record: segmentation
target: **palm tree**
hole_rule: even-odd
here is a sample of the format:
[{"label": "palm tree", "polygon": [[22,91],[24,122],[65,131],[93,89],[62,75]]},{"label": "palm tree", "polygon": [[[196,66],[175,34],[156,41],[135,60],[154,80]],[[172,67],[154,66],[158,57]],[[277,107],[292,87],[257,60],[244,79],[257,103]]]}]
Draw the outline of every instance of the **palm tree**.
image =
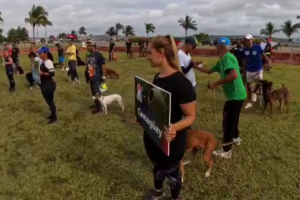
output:
[{"label": "palm tree", "polygon": [[288,37],[289,41],[291,37],[294,33],[298,33],[298,29],[300,28],[300,23],[293,24],[291,20],[287,20],[289,21],[284,22],[283,26],[282,24],[281,27],[280,31],[281,31]]},{"label": "palm tree", "polygon": [[178,20],[179,25],[184,28],[186,37],[187,37],[187,33],[189,29],[192,30],[196,31],[198,30],[196,21],[195,21],[189,16],[187,14],[185,18],[180,18],[182,19]]},{"label": "palm tree", "polygon": [[80,26],[78,33],[81,35],[86,35],[87,34],[86,29],[83,25],[81,28]]},{"label": "palm tree", "polygon": [[266,25],[265,29],[261,29],[260,34],[261,35],[265,35],[269,37],[270,38],[272,38],[272,34],[273,35],[280,32],[280,31],[281,30],[275,29],[275,27],[274,23],[268,22]]},{"label": "palm tree", "polygon": [[72,35],[76,35],[76,31],[74,30],[72,30],[71,33]]},{"label": "palm tree", "polygon": [[35,6],[34,4],[29,12],[29,17],[27,18],[25,18],[25,23],[30,23],[33,29],[33,40],[35,40],[35,29],[38,25],[39,27],[43,21],[48,21],[47,17],[48,15],[48,14],[45,9],[41,6]]},{"label": "palm tree", "polygon": [[124,29],[124,26],[120,23],[118,22],[115,26],[116,31],[116,35],[118,35],[119,31]]},{"label": "palm tree", "polygon": [[117,35],[117,31],[115,27],[111,26],[113,27],[108,28],[108,30],[104,33],[110,36],[112,39],[112,37]]},{"label": "palm tree", "polygon": [[155,31],[155,25],[154,27],[153,23],[145,23],[145,26],[147,37],[149,36],[149,33],[154,33]]},{"label": "palm tree", "polygon": [[53,26],[52,22],[47,19],[46,20],[42,20],[41,22],[41,26],[45,27],[45,38],[47,42],[47,27],[49,26]]},{"label": "palm tree", "polygon": [[123,29],[123,33],[126,37],[135,35],[135,32],[132,26],[128,25],[124,27],[126,28]]}]

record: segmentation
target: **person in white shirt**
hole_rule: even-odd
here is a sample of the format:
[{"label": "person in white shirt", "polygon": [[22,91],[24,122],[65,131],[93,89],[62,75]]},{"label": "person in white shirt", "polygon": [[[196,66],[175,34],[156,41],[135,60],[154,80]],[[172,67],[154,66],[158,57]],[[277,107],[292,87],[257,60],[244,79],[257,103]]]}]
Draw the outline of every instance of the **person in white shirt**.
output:
[{"label": "person in white shirt", "polygon": [[39,67],[42,63],[43,61],[38,57],[37,57],[36,53],[31,52],[28,56],[32,63],[32,68],[30,72],[26,73],[26,78],[30,86],[30,89],[34,88],[33,87],[37,82],[33,76],[32,70],[33,72],[34,68],[38,66]]},{"label": "person in white shirt", "polygon": [[185,43],[178,51],[178,53],[179,63],[182,69],[182,71],[185,75],[187,79],[191,82],[194,88],[195,93],[196,95],[196,80],[194,70],[193,71],[194,64],[190,55],[191,52],[196,48],[197,42],[195,38],[193,37],[189,37],[185,39]]}]

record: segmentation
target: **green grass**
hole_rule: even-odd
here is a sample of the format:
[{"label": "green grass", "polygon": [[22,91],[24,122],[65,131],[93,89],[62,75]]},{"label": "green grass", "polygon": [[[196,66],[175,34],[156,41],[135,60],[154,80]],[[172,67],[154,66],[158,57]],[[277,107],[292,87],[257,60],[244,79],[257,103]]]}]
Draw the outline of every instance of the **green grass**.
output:
[{"label": "green grass", "polygon": [[[150,67],[145,59],[128,60],[123,54],[120,61],[106,64],[121,74],[125,80],[107,80],[108,89],[107,94],[117,93],[123,96],[125,107],[124,114],[118,105],[110,105],[106,116],[97,115],[91,116],[89,107],[92,103],[89,86],[85,84],[83,75],[84,67],[79,67],[79,73],[83,84],[74,86],[68,83],[66,73],[57,69],[55,78],[57,85],[55,102],[57,106],[59,121],[55,125],[47,126],[45,118],[49,113],[46,105],[38,88],[30,90],[24,76],[16,75],[17,92],[13,94],[8,93],[8,82],[2,67],[0,74],[0,91],[1,95],[0,106],[0,200],[113,200],[140,200],[146,189],[152,187],[151,165],[144,151],[141,127],[133,123],[134,119],[134,76],[138,75],[151,81],[156,71]],[[276,110],[272,119],[267,115],[260,114],[262,109],[258,106],[246,111],[242,111],[240,122],[240,130],[243,141],[242,145],[233,149],[233,158],[229,160],[222,160],[214,158],[214,167],[210,178],[204,178],[206,168],[199,153],[196,161],[186,167],[186,180],[182,194],[185,200],[226,200],[299,199],[300,183],[299,162],[300,142],[300,91],[299,78],[300,70],[299,66],[275,65],[271,73],[265,73],[266,79],[273,81],[276,87],[283,83],[291,90],[290,114]],[[197,111],[197,117],[193,127],[210,131],[219,139],[223,136],[221,127],[223,103],[225,99],[221,88],[216,89],[216,115],[214,115],[214,92],[207,92],[206,86],[207,80],[216,80],[220,77],[216,74],[210,76],[197,73],[198,90]],[[27,72],[30,68],[28,59],[22,55],[22,65]],[[209,66],[217,61],[213,58],[200,58]]]}]

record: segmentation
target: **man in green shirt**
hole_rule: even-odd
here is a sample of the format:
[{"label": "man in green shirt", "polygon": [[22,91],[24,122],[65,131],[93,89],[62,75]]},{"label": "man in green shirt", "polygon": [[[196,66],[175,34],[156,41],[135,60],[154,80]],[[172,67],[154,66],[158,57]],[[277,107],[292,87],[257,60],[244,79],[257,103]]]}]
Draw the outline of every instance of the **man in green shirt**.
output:
[{"label": "man in green shirt", "polygon": [[214,155],[218,156],[222,158],[231,158],[232,153],[231,149],[233,144],[240,145],[239,131],[238,128],[240,112],[247,95],[246,91],[240,72],[238,62],[235,57],[235,56],[230,53],[230,48],[231,42],[229,38],[221,37],[218,42],[216,49],[218,55],[220,59],[212,69],[203,68],[201,64],[193,67],[204,73],[210,74],[216,72],[220,74],[221,78],[219,81],[213,82],[209,82],[208,85],[209,89],[215,89],[217,86],[222,85],[225,94],[226,100],[224,107],[223,114],[223,140],[222,149],[218,151],[214,151]]}]

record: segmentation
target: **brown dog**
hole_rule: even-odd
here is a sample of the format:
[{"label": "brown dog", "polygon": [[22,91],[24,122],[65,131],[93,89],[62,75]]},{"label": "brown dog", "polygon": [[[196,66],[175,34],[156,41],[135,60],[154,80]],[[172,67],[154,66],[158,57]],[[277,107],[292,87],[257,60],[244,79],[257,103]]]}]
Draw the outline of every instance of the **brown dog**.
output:
[{"label": "brown dog", "polygon": [[282,107],[282,102],[283,100],[285,104],[287,109],[287,113],[289,112],[289,108],[288,103],[289,103],[290,93],[288,89],[282,83],[282,86],[278,89],[274,90],[273,87],[273,82],[271,82],[267,80],[260,80],[256,86],[257,87],[262,87],[262,93],[264,101],[264,108],[263,113],[265,113],[267,105],[270,104],[270,116],[272,116],[273,107],[276,101],[279,101],[279,109],[283,108]]},{"label": "brown dog", "polygon": [[[202,130],[189,130],[187,131],[186,152],[191,151],[195,159],[195,157],[197,152],[201,147],[204,151],[204,155],[203,158],[204,162],[208,165],[208,169],[206,173],[205,172],[205,177],[209,177],[212,169],[213,164],[212,157],[213,152],[216,148],[218,144],[217,140],[212,134]],[[188,163],[184,163],[182,158],[180,165],[180,168],[182,183],[185,175],[184,166],[184,165]]]},{"label": "brown dog", "polygon": [[105,68],[105,76],[108,77],[118,79],[120,79],[120,75],[115,71],[114,70],[109,68]]},{"label": "brown dog", "polygon": [[115,61],[119,61],[119,58],[113,51],[112,56],[112,60]]}]

